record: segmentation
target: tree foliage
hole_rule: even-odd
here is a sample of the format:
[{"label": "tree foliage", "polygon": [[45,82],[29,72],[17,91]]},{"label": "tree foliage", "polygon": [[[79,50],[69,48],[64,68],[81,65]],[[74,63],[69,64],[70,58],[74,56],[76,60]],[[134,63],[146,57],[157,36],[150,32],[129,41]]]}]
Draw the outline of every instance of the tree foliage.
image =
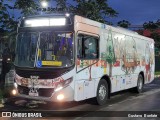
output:
[{"label": "tree foliage", "polygon": [[[108,0],[71,0],[73,1],[69,0],[68,1],[66,0],[55,0],[57,3],[57,7],[60,8],[61,8],[62,12],[71,12],[71,13],[85,17],[99,22],[111,24],[106,18],[111,17],[116,17],[118,13],[115,10],[108,6],[107,1]],[[74,1],[74,5],[73,3]]]},{"label": "tree foliage", "polygon": [[155,47],[160,48],[160,32],[159,34],[158,29],[160,29],[160,19],[159,19],[155,22],[151,21],[147,22],[144,23],[143,26],[144,29],[148,29],[151,33],[150,37],[154,39],[155,43]]},{"label": "tree foliage", "polygon": [[160,48],[160,34],[156,32],[151,33],[151,36],[150,37],[154,39],[155,43],[155,47]]},{"label": "tree foliage", "polygon": [[[23,16],[32,15],[37,13],[38,4],[35,1],[31,0],[17,0],[14,2],[12,0],[8,1],[9,2],[7,3],[12,2],[15,4],[7,4],[6,1],[1,0],[0,3],[1,12],[0,10],[0,16],[1,22],[0,20],[1,27],[2,29],[7,30],[11,32],[16,30],[19,19]],[[17,13],[18,11],[18,15]]]},{"label": "tree foliage", "polygon": [[145,22],[143,25],[144,30],[145,29],[149,29],[152,30],[156,29],[160,27],[160,20],[156,21],[158,22],[152,22],[154,21]]},{"label": "tree foliage", "polygon": [[25,16],[31,15],[38,14],[37,12],[37,8],[39,8],[39,5],[36,1],[38,0],[16,0],[14,7],[15,8],[21,10],[21,14]]},{"label": "tree foliage", "polygon": [[[56,8],[60,8],[61,10],[61,12],[70,12],[87,18],[101,22],[106,23],[107,23],[106,17],[115,17],[118,13],[110,7],[108,6],[107,1],[108,0],[71,0],[73,1],[68,0],[45,0],[51,3],[55,2],[56,1]],[[44,1],[42,0],[7,0],[9,1],[13,3],[14,4],[6,4],[10,2],[3,1],[5,0],[0,0],[0,7],[1,9],[0,14],[1,24],[0,24],[3,29],[6,29],[10,31],[15,31],[19,20],[22,16],[25,16],[39,14],[40,14],[39,11],[43,10],[39,8],[41,8],[40,2]],[[57,9],[55,9],[51,11],[53,12],[47,12],[50,13],[56,12]],[[75,4],[72,3],[74,2]],[[18,15],[17,13],[18,11]]]},{"label": "tree foliage", "polygon": [[56,2],[56,6],[57,8],[61,8],[61,10],[65,12],[66,10],[67,12],[69,8],[67,7],[68,5],[67,4],[67,0],[55,0]]},{"label": "tree foliage", "polygon": [[108,6],[107,1],[108,0],[72,0],[77,3],[75,4],[77,5],[74,5],[68,4],[66,0],[61,0],[64,1],[62,5],[63,6],[65,4],[69,11],[75,14],[91,19],[99,22],[105,23],[109,22],[105,19],[108,17],[113,17],[117,16],[118,13],[115,10]]},{"label": "tree foliage", "polygon": [[14,16],[10,16],[12,15],[10,14],[8,9],[10,9],[10,6],[7,4],[2,3],[5,1],[1,1],[0,4],[1,11],[0,12],[0,16],[1,22],[0,20],[1,26],[1,28],[5,30],[10,30],[8,31],[13,30],[15,30],[15,25],[18,23],[14,20]]},{"label": "tree foliage", "polygon": [[[61,10],[61,12],[69,12],[88,18],[97,21],[101,22],[106,23],[108,22],[110,24],[106,19],[108,17],[113,17],[117,16],[118,13],[115,10],[108,6],[107,1],[108,0],[67,0],[45,0],[49,2],[51,12],[45,12],[47,13],[51,13],[56,12],[57,9],[51,9],[52,7],[52,3],[55,3],[56,1],[56,8],[60,8]],[[50,8],[42,9],[42,7],[40,4],[40,2],[45,1],[43,0],[0,0],[0,10],[1,8],[0,15],[0,20],[1,18],[0,25],[1,29],[6,30],[10,32],[16,31],[16,30],[18,23],[18,22],[22,16],[36,15],[41,13],[41,12],[46,10]]]},{"label": "tree foliage", "polygon": [[129,21],[123,20],[121,21],[120,21],[116,24],[119,26],[125,28],[127,28],[131,25]]}]

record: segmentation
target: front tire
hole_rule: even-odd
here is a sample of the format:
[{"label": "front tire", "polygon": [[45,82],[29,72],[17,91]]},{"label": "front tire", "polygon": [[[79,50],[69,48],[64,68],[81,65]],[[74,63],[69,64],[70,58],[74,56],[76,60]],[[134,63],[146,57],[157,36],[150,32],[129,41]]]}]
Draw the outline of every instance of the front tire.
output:
[{"label": "front tire", "polygon": [[96,98],[97,102],[99,105],[103,105],[106,104],[108,97],[108,84],[106,80],[105,79],[101,79],[98,85],[97,91],[97,95]]},{"label": "front tire", "polygon": [[137,87],[135,89],[136,94],[137,93],[141,93],[143,90],[143,76],[140,74],[139,74],[137,82]]}]

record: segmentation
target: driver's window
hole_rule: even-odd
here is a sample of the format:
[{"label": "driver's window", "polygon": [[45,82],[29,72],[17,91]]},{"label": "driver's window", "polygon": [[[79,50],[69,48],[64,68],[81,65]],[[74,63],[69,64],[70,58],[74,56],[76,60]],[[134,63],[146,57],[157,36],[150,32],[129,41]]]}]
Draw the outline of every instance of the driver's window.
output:
[{"label": "driver's window", "polygon": [[77,52],[78,58],[83,59],[97,59],[99,55],[98,52],[99,54],[98,49],[98,37],[91,36],[89,35],[79,34],[78,37],[78,45],[77,49],[78,48]]}]

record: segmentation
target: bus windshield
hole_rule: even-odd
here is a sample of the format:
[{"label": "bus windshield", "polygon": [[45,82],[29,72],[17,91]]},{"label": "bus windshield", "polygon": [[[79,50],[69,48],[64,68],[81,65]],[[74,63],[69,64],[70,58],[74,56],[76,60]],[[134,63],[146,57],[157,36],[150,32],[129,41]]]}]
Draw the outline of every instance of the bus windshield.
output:
[{"label": "bus windshield", "polygon": [[40,40],[38,56],[38,61],[36,61],[41,63],[38,65],[45,67],[53,67],[51,66],[60,67],[67,67],[72,65],[73,63],[73,33],[67,32],[69,33],[61,32],[42,32],[40,35]]},{"label": "bus windshield", "polygon": [[22,67],[34,67],[35,60],[35,56],[37,45],[38,37],[38,33],[19,33],[17,37],[17,43],[16,52],[15,65]]},{"label": "bus windshield", "polygon": [[16,54],[15,65],[21,67],[36,67],[40,68],[49,67],[68,67],[72,65],[73,65],[74,60],[73,53],[73,33],[71,32],[41,32],[39,33],[19,33],[17,39],[17,45]]}]

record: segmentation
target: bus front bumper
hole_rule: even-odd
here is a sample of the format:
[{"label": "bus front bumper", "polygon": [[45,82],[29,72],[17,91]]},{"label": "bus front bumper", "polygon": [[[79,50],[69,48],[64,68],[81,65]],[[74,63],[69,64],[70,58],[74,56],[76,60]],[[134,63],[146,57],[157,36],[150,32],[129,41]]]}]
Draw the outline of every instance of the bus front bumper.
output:
[{"label": "bus front bumper", "polygon": [[66,87],[58,91],[51,93],[53,94],[49,97],[38,96],[34,96],[23,94],[18,93],[18,89],[13,89],[17,91],[17,93],[13,96],[15,96],[28,99],[39,100],[47,101],[56,102],[67,102],[75,100],[74,99],[74,93],[73,88],[72,88],[69,86]]}]

